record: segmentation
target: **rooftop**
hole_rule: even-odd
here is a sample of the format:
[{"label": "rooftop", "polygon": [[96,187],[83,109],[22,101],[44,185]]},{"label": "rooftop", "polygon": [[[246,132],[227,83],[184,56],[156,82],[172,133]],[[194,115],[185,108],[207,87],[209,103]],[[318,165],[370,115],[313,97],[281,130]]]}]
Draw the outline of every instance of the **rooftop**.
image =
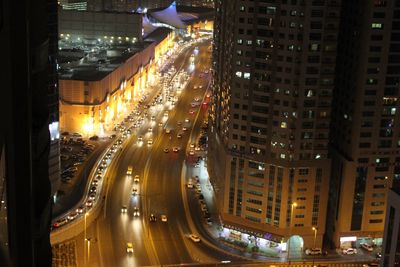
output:
[{"label": "rooftop", "polygon": [[59,75],[59,79],[64,80],[74,80],[93,81],[97,81],[102,79],[117,68],[135,54],[141,51],[152,42],[143,42],[142,44],[113,46],[93,49],[88,51],[86,50],[83,57],[79,58],[75,55],[66,55],[62,52],[81,51],[79,47],[76,47],[64,50],[60,50],[60,55],[59,60],[60,64]]}]

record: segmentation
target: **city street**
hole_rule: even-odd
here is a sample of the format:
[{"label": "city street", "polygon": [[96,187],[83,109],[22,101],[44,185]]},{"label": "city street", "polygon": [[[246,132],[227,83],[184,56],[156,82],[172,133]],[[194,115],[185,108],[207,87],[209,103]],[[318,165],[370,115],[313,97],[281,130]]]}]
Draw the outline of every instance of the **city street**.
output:
[{"label": "city street", "polygon": [[[161,107],[150,107],[148,116],[155,116],[155,122],[151,122],[148,117],[142,127],[137,129],[132,135],[108,169],[107,173],[111,182],[107,190],[104,209],[98,219],[87,231],[90,239],[95,238],[96,242],[91,242],[89,266],[95,266],[101,261],[103,266],[134,266],[199,262],[213,262],[228,258],[224,253],[220,253],[202,243],[195,243],[187,237],[191,234],[182,200],[181,189],[185,190],[181,177],[181,171],[188,152],[189,143],[195,143],[194,138],[198,136],[206,108],[201,101],[195,101],[195,97],[202,101],[210,78],[209,73],[199,75],[210,67],[209,43],[199,45],[199,52],[196,58],[193,78],[182,92],[174,109],[169,112],[167,122],[161,127],[157,124],[165,120]],[[182,55],[176,59],[174,65],[177,70],[182,66],[184,70],[189,71],[193,68],[190,64],[188,55],[192,55],[191,51]],[[131,255],[127,253],[127,242],[132,243],[134,251]],[[78,261],[82,262],[83,251],[78,247]],[[126,175],[128,166],[133,166],[133,171],[131,177]],[[149,222],[150,214],[155,214],[157,222]],[[132,188],[138,189],[138,195],[132,196]],[[136,206],[140,214],[135,218],[133,214]],[[161,222],[161,215],[167,215],[167,222]],[[83,235],[76,239],[78,244],[83,243]],[[139,175],[139,184],[133,181],[135,175]],[[127,208],[127,213],[120,213],[123,206]],[[138,136],[143,137],[143,143],[138,143]],[[152,145],[146,144],[149,139],[154,140]],[[171,133],[166,133],[164,129],[169,129]],[[174,148],[178,148],[179,152],[173,152]],[[152,134],[147,130],[153,127]],[[178,139],[178,134],[183,136]],[[189,49],[194,50],[194,46]]]}]

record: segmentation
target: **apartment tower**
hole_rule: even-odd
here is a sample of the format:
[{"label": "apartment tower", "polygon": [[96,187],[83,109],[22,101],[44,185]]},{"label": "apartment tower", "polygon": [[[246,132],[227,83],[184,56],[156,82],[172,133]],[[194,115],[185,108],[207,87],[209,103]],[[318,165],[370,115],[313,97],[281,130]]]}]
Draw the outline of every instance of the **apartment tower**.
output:
[{"label": "apartment tower", "polygon": [[216,16],[214,26],[213,69],[214,80],[213,87],[214,100],[210,110],[209,155],[208,164],[211,180],[218,192],[221,217],[223,224],[262,234],[273,240],[286,242],[290,238],[291,249],[300,253],[301,249],[314,246],[321,247],[326,223],[326,213],[331,161],[328,156],[328,140],[335,72],[336,52],[340,13],[340,0],[216,0],[215,4]]},{"label": "apartment tower", "polygon": [[336,247],[359,246],[361,242],[381,246],[386,210],[388,189],[400,179],[400,139],[399,109],[400,93],[400,1],[362,1],[342,1],[342,20],[338,42],[337,74],[333,106],[331,136],[332,148],[332,175],[330,189],[327,234],[329,243]]}]

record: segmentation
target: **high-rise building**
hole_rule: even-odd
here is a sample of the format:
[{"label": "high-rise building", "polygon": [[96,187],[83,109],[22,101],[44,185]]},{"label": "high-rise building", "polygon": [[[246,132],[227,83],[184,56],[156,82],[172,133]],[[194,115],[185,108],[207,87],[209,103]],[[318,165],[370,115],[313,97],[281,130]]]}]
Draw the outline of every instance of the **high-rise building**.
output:
[{"label": "high-rise building", "polygon": [[327,233],[329,243],[336,247],[358,246],[361,242],[373,245],[381,245],[386,211],[388,188],[400,180],[399,104],[400,90],[400,1],[342,1],[341,25],[338,43],[337,73],[333,105],[331,136],[332,148],[332,173],[330,189]]},{"label": "high-rise building", "polygon": [[383,267],[396,267],[400,266],[400,204],[400,187],[398,187],[394,190],[388,190],[387,207],[386,212],[385,227],[384,236],[383,240],[384,240],[382,252],[383,262]]},{"label": "high-rise building", "polygon": [[208,164],[212,181],[220,191],[221,217],[224,224],[263,234],[272,239],[286,242],[290,236],[290,253],[300,253],[301,248],[316,246],[321,247],[324,234],[331,161],[328,156],[328,142],[332,95],[334,85],[336,52],[340,13],[340,0],[323,0],[239,1],[216,0],[215,5],[214,40],[213,53],[214,97],[210,112],[209,153]]},{"label": "high-rise building", "polygon": [[[49,36],[50,14],[48,10],[52,1],[44,0],[38,0],[33,4],[27,1],[7,1],[3,3],[1,11],[2,23],[0,29],[1,49],[8,52],[3,55],[3,70],[0,75],[3,89],[0,100],[2,128],[0,134],[1,159],[0,160],[1,186],[0,226],[1,230],[0,241],[0,258],[1,266],[51,266],[50,228],[51,210],[51,187],[49,179],[49,157],[50,145],[49,122],[49,105],[54,102],[49,100],[49,96],[54,95],[53,91],[49,92],[49,72],[49,48],[51,40]],[[2,216],[6,212],[6,219]]]},{"label": "high-rise building", "polygon": [[49,40],[48,55],[49,66],[48,95],[49,122],[50,141],[49,164],[49,177],[51,184],[51,194],[55,195],[60,185],[60,146],[59,139],[60,135],[59,128],[59,109],[58,78],[57,69],[58,65],[57,61],[58,47],[58,6],[56,1],[48,1],[47,7],[48,19],[48,36]]}]

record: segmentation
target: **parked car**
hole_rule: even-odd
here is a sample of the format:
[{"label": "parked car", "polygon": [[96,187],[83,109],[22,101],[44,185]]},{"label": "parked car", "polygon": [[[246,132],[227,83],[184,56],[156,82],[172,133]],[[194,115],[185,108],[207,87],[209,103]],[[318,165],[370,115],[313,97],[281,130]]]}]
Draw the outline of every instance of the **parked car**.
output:
[{"label": "parked car", "polygon": [[343,254],[349,255],[352,255],[357,254],[357,250],[354,248],[345,248],[342,250]]},{"label": "parked car", "polygon": [[305,253],[307,254],[305,255],[322,255],[322,251],[321,248],[310,248],[306,249]]},{"label": "parked car", "polygon": [[366,243],[362,243],[361,246],[362,248],[370,252],[374,251],[373,250],[373,247],[370,245]]}]

